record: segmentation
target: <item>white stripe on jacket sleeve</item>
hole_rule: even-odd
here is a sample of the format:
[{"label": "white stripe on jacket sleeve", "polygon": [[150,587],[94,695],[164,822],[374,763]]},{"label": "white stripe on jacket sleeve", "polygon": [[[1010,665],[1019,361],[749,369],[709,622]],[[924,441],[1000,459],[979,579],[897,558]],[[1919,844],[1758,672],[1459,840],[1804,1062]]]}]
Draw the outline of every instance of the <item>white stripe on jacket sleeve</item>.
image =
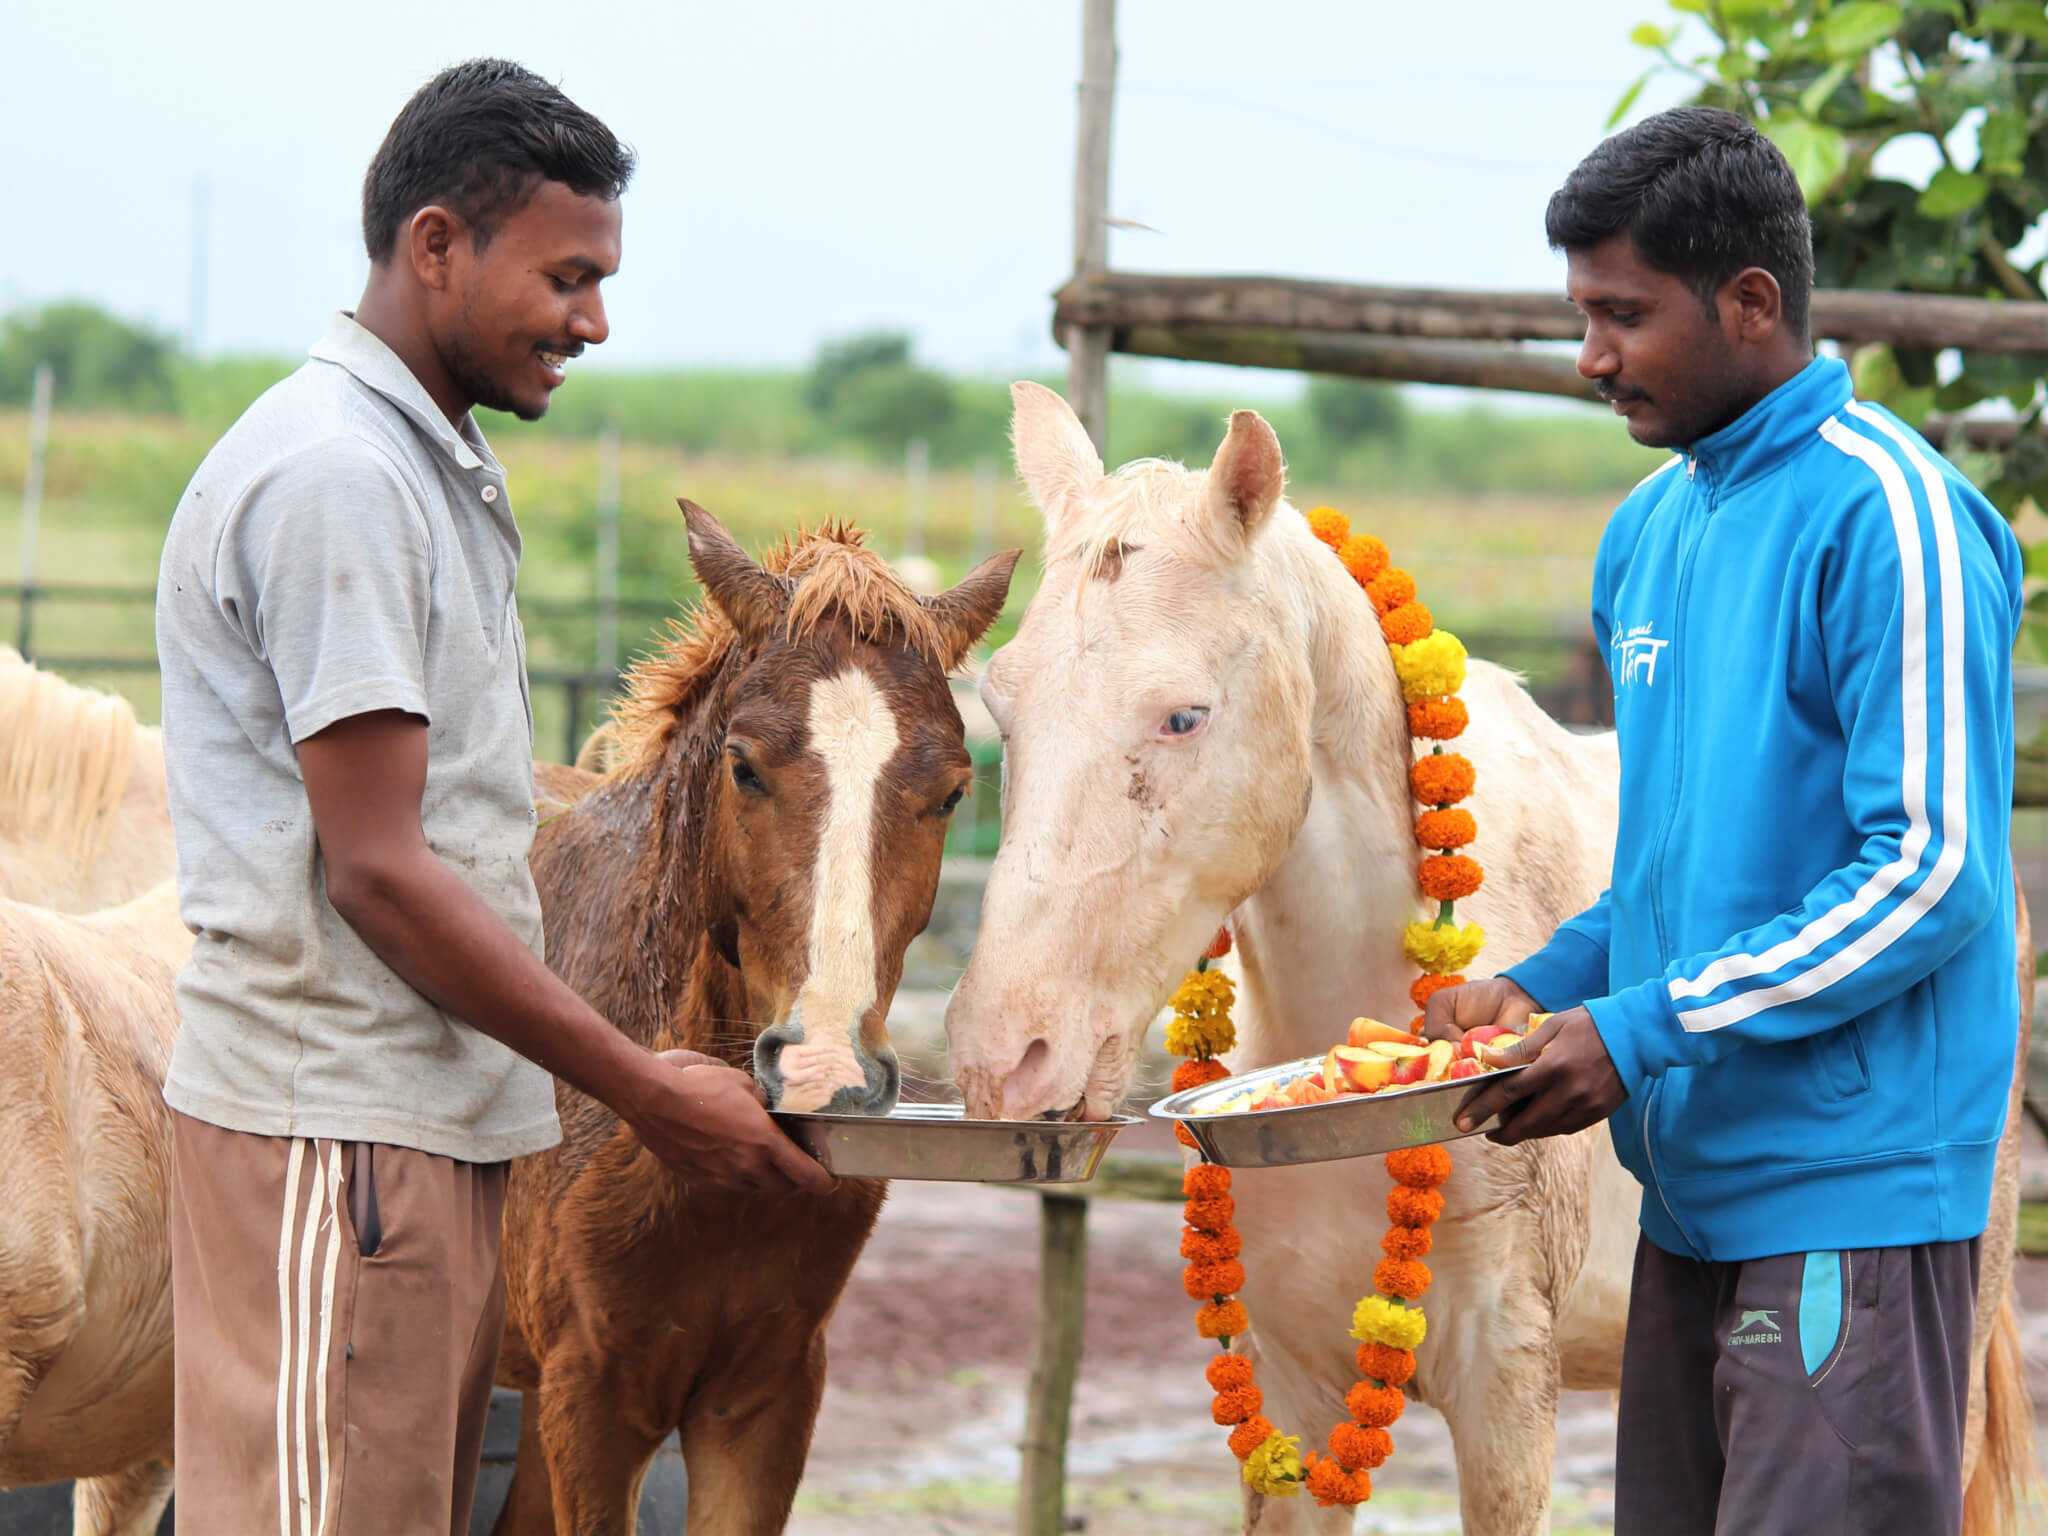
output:
[{"label": "white stripe on jacket sleeve", "polygon": [[[1679,1022],[1687,1032],[1706,1032],[1739,1022],[1772,1007],[1802,1000],[1853,973],[1910,929],[1951,887],[1965,860],[1968,822],[1967,747],[1960,556],[1946,484],[1922,451],[1881,415],[1854,401],[1848,411],[1893,439],[1915,466],[1927,495],[1936,545],[1941,621],[1942,766],[1941,845],[1933,869],[1922,884],[1868,931],[1823,961],[1776,985],[1740,994],[1713,1006],[1678,1011]],[[1856,893],[1761,955],[1738,954],[1721,957],[1692,979],[1675,979],[1668,988],[1674,1004],[1808,958],[1893,892],[1922,865],[1931,836],[1926,797],[1929,753],[1927,708],[1928,626],[1923,553],[1912,495],[1896,462],[1878,442],[1832,417],[1818,429],[1826,442],[1873,470],[1885,494],[1900,552],[1903,592],[1901,701],[1903,720],[1902,802],[1910,822],[1897,857],[1874,873]]]}]

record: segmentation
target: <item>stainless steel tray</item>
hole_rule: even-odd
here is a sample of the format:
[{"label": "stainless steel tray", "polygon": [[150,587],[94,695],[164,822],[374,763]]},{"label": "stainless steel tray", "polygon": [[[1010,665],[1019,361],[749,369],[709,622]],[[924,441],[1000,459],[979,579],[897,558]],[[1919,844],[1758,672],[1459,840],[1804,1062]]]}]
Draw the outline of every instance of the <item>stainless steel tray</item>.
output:
[{"label": "stainless steel tray", "polygon": [[800,1145],[836,1176],[1020,1184],[1068,1184],[1092,1179],[1110,1142],[1122,1129],[1142,1122],[1135,1116],[1119,1116],[1100,1122],[968,1120],[961,1105],[905,1104],[885,1118],[777,1112],[772,1115]]},{"label": "stainless steel tray", "polygon": [[1498,1121],[1490,1120],[1469,1133],[1457,1129],[1452,1118],[1468,1093],[1494,1078],[1525,1070],[1526,1066],[1508,1067],[1483,1076],[1342,1096],[1325,1103],[1252,1111],[1198,1113],[1198,1107],[1320,1070],[1323,1057],[1307,1057],[1226,1079],[1167,1097],[1150,1106],[1152,1115],[1185,1123],[1208,1161],[1232,1167],[1279,1166],[1346,1159],[1451,1140],[1483,1132]]}]

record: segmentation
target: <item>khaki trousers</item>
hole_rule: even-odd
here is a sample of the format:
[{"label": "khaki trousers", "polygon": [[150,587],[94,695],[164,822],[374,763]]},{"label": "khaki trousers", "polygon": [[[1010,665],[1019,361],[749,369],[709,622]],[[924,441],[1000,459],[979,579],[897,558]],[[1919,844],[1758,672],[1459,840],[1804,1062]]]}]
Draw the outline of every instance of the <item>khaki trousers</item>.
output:
[{"label": "khaki trousers", "polygon": [[171,1215],[176,1362],[175,1456],[178,1525],[211,1536],[463,1536],[471,1514],[491,1385],[505,1318],[499,1244],[507,1165],[475,1165],[391,1145],[250,1136],[174,1113]]}]

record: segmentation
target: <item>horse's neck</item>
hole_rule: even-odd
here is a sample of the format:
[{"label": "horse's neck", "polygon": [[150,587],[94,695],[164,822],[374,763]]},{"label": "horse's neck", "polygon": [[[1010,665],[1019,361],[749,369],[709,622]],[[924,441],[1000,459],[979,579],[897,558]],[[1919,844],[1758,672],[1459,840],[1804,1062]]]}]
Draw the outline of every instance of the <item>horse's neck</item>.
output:
[{"label": "horse's neck", "polygon": [[1334,556],[1295,519],[1281,518],[1258,546],[1268,595],[1295,645],[1307,648],[1315,673],[1311,803],[1305,820],[1273,879],[1237,911],[1242,986],[1240,1070],[1308,1054],[1339,1040],[1349,1019],[1363,1010],[1397,1022],[1412,1015],[1400,942],[1403,925],[1423,914],[1415,883],[1417,859],[1407,772],[1411,757],[1405,711],[1375,614],[1358,587]]},{"label": "horse's neck", "polygon": [[707,936],[710,916],[698,859],[710,768],[701,746],[712,721],[684,719],[657,763],[607,777],[540,830],[533,864],[547,913],[548,957],[557,972],[626,1034],[652,1049],[685,1048],[736,1057],[744,1055],[728,1037],[737,1031],[744,1004],[738,971],[719,957]]}]

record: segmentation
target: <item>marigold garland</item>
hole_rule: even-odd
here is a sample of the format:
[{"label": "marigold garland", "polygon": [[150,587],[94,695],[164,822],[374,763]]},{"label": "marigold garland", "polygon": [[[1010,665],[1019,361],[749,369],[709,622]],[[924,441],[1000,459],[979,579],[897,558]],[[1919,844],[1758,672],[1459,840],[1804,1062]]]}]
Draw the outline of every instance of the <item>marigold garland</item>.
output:
[{"label": "marigold garland", "polygon": [[[1399,1420],[1428,1320],[1417,1303],[1432,1283],[1427,1257],[1452,1166],[1443,1147],[1429,1146],[1388,1153],[1387,1229],[1374,1275],[1375,1293],[1359,1300],[1351,1324],[1360,1379],[1345,1397],[1350,1420],[1331,1429],[1327,1455],[1299,1452],[1297,1438],[1280,1432],[1264,1415],[1251,1361],[1229,1349],[1251,1322],[1235,1292],[1245,1283],[1228,1168],[1200,1162],[1184,1173],[1184,1281],[1189,1297],[1201,1301],[1196,1329],[1222,1346],[1206,1371],[1216,1423],[1233,1426],[1228,1442],[1248,1486],[1265,1496],[1293,1496],[1305,1487],[1321,1506],[1352,1506],[1371,1499],[1370,1472],[1392,1455],[1391,1425]],[[1486,940],[1482,927],[1454,922],[1454,903],[1478,889],[1484,874],[1476,859],[1451,851],[1472,845],[1478,832],[1474,818],[1455,806],[1473,793],[1475,775],[1470,761],[1441,747],[1467,729],[1470,714],[1456,694],[1465,681],[1467,653],[1456,637],[1437,628],[1409,573],[1393,565],[1384,543],[1354,532],[1342,512],[1320,506],[1307,514],[1308,527],[1365,590],[1390,650],[1412,739],[1433,744],[1410,768],[1409,786],[1423,808],[1416,821],[1419,887],[1438,908],[1433,919],[1405,925],[1402,952],[1423,973],[1409,990],[1418,1010],[1438,991],[1459,984]],[[1172,1075],[1175,1092],[1229,1075],[1214,1057],[1234,1047],[1234,985],[1208,966],[1232,948],[1226,925],[1172,997],[1167,1047],[1184,1059]],[[1184,1145],[1197,1146],[1185,1123],[1175,1128]]]}]

